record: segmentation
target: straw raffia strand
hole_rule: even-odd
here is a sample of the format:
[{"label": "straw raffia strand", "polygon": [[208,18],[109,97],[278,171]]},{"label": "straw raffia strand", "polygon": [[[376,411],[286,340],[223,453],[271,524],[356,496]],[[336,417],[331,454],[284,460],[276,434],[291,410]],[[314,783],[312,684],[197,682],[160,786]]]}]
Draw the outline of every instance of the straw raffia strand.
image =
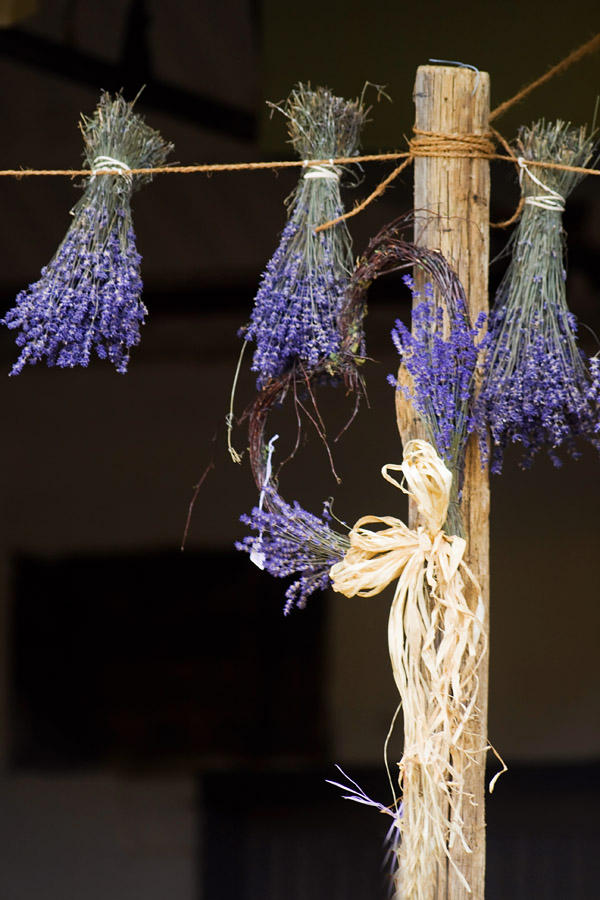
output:
[{"label": "straw raffia strand", "polygon": [[[397,872],[399,896],[408,900],[434,900],[438,869],[448,858],[468,891],[470,886],[451,858],[450,850],[457,841],[469,852],[463,832],[463,806],[470,798],[464,790],[465,772],[476,760],[465,726],[474,712],[478,686],[478,668],[486,648],[480,587],[464,560],[465,540],[441,531],[446,517],[453,476],[428,441],[414,440],[407,443],[402,464],[383,466],[382,476],[415,499],[425,524],[413,531],[395,517],[364,516],[349,533],[350,548],[343,560],[329,570],[334,590],[349,596],[374,596],[397,578],[387,631],[393,674],[401,697],[404,719],[404,748],[398,771],[403,800],[401,863]],[[406,488],[389,474],[390,470],[403,472]],[[369,530],[368,525],[386,526],[378,531]]]}]

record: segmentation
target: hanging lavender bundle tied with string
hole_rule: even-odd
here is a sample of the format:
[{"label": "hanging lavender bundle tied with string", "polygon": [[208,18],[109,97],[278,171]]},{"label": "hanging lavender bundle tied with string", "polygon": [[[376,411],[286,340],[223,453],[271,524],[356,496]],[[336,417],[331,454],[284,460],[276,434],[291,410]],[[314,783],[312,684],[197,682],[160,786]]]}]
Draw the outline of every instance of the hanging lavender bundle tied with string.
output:
[{"label": "hanging lavender bundle tied with string", "polygon": [[33,364],[45,358],[49,366],[71,367],[88,365],[92,349],[101,358],[108,358],[120,373],[126,372],[131,348],[139,343],[141,326],[147,311],[141,300],[140,256],[137,251],[130,204],[132,192],[151,179],[151,175],[133,175],[131,169],[162,166],[173,148],[132,109],[135,102],[127,103],[120,94],[114,98],[104,92],[92,118],[82,116],[81,129],[84,141],[84,157],[93,174],[86,181],[85,192],[72,211],[73,221],[55,255],[41,273],[41,278],[17,296],[15,305],[1,321],[10,328],[19,330],[15,341],[22,351],[10,374],[19,374],[27,363]]},{"label": "hanging lavender bundle tied with string", "polygon": [[[340,193],[340,177],[344,169],[330,162],[306,167],[290,200],[289,218],[279,244],[262,277],[249,324],[242,332],[246,340],[256,344],[251,370],[257,373],[257,384],[260,390],[271,381],[298,367],[304,378],[318,371],[333,377],[344,373],[364,351],[362,345],[362,316],[349,326],[350,340],[343,341],[338,322],[350,273],[353,266],[350,237],[344,222],[315,235],[315,227],[340,215],[343,211]],[[287,117],[290,142],[300,157],[307,162],[357,155],[360,131],[367,115],[361,100],[347,101],[322,88],[313,90],[299,83],[283,107],[275,107]]]},{"label": "hanging lavender bundle tied with string", "polygon": [[600,361],[596,358],[588,360],[577,344],[577,322],[567,307],[564,233],[562,227],[562,215],[566,199],[583,176],[579,173],[528,165],[530,160],[584,167],[592,156],[593,141],[584,128],[575,128],[564,122],[546,123],[542,120],[520,130],[517,147],[524,204],[523,214],[511,240],[512,258],[497,292],[490,320],[489,346],[480,401],[481,413],[490,426],[493,444],[492,471],[501,472],[504,450],[512,442],[523,446],[522,466],[528,467],[539,450],[546,447],[554,465],[560,465],[559,447],[576,458],[578,438],[586,438],[600,449],[598,403],[600,396]]}]

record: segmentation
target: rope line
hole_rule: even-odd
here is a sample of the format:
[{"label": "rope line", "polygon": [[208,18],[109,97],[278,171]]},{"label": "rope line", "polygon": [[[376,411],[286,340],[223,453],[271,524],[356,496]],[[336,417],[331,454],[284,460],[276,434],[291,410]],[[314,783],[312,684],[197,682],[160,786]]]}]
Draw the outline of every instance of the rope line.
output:
[{"label": "rope line", "polygon": [[[183,174],[207,174],[223,172],[262,170],[308,167],[321,167],[335,165],[346,165],[359,162],[380,161],[393,161],[408,154],[391,152],[348,157],[342,157],[331,159],[309,160],[264,161],[249,163],[230,163],[178,165],[155,167],[129,168],[130,175]],[[93,169],[10,169],[0,170],[0,176],[20,178],[34,176],[88,177],[94,174]],[[103,167],[100,174],[109,175],[122,174],[122,169]]]},{"label": "rope line", "polygon": [[[357,214],[386,191],[387,187],[418,157],[459,158],[475,158],[510,162],[517,165],[522,176],[523,166],[501,134],[493,129],[487,134],[440,134],[425,132],[415,128],[415,137],[409,141],[409,150],[404,152],[368,154],[330,159],[312,160],[265,161],[249,163],[229,163],[163,166],[159,167],[129,168],[118,160],[107,157],[98,158],[95,162],[108,163],[115,168],[67,169],[0,169],[0,177],[13,177],[17,179],[36,176],[77,177],[98,177],[104,175],[119,175],[131,179],[133,175],[184,174],[206,174],[224,172],[271,170],[302,167],[308,169],[304,178],[336,178],[333,166],[375,161],[402,161],[389,175],[384,178],[369,196],[344,215],[318,226],[315,231],[321,231]],[[490,113],[490,122],[498,117],[533,91],[586,56],[600,49],[600,33],[598,33]],[[529,169],[536,166],[586,175],[600,175],[600,170],[542,161],[527,160],[527,173],[536,181]],[[516,221],[521,213],[525,201],[522,196],[517,209],[512,218],[500,223],[490,223],[492,227],[504,228]],[[507,154],[495,153],[492,138],[502,144]],[[548,204],[548,194],[541,198],[528,199],[532,204],[536,200]],[[552,202],[559,203],[555,197]]]},{"label": "rope line", "polygon": [[[321,160],[297,160],[269,161],[254,163],[230,163],[138,168],[131,168],[128,172],[132,175],[181,174],[211,173],[234,171],[244,171],[327,166],[331,165],[331,159]],[[447,150],[437,149],[431,152],[393,152],[334,158],[333,165],[346,165],[356,163],[376,161],[396,161],[400,159],[411,161],[415,156],[452,157],[468,157],[512,162],[516,162],[514,155],[478,151],[464,152],[454,146]],[[0,177],[13,177],[17,179],[33,176],[86,177],[108,175],[123,175],[123,169],[111,169],[103,167],[99,172],[89,169],[8,169],[0,170]],[[600,169],[595,169],[541,161],[529,160],[526,165],[593,175],[600,175]],[[448,136],[441,134],[435,136],[443,142]],[[461,135],[461,137],[482,137],[478,135]]]},{"label": "rope line", "polygon": [[573,64],[579,61],[585,56],[594,52],[600,48],[600,32],[588,41],[573,51],[545,73],[527,85],[512,97],[505,101],[493,110],[490,114],[490,122],[502,115],[509,108],[519,102],[535,89],[557,75],[562,73]]}]

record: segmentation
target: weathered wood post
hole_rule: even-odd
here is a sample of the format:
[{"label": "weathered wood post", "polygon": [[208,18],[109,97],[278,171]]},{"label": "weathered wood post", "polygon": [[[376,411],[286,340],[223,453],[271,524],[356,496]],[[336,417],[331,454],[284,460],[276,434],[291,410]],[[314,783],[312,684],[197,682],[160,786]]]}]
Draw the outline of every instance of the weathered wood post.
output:
[{"label": "weathered wood post", "polygon": [[[456,148],[456,156],[417,156],[414,166],[415,241],[432,249],[440,250],[458,274],[464,286],[472,319],[488,307],[489,217],[489,160],[461,154],[461,148]],[[489,129],[489,75],[462,67],[420,66],[417,72],[414,94],[416,108],[415,131],[439,135],[485,135]],[[485,875],[485,753],[481,750],[487,743],[488,653],[479,672],[478,709],[469,725],[476,762],[467,769],[465,788],[474,800],[464,807],[464,833],[472,852],[467,854],[460,845],[452,848],[452,858],[471,886],[470,895],[448,862],[439,873],[436,900],[483,900]],[[476,441],[472,436],[467,452],[462,509],[467,545],[467,562],[478,579],[483,591],[486,627],[489,637],[489,484],[487,470],[482,470]],[[403,441],[420,435],[418,422],[398,406],[398,425]],[[415,510],[410,508],[410,526],[415,528]]]}]

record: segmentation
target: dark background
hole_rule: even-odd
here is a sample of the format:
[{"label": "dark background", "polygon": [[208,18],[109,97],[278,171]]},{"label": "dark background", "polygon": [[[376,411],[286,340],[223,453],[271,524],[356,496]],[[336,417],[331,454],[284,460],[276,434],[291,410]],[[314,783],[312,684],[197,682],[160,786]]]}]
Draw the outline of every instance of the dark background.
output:
[{"label": "dark background", "polygon": [[[255,287],[284,221],[283,203],[298,175],[266,173],[161,177],[136,195],[133,209],[150,317],[125,378],[98,361],[82,372],[32,368],[3,383],[0,551],[0,884],[5,900],[107,898],[362,900],[385,895],[382,842],[387,822],[343,800],[325,782],[338,762],[381,802],[389,802],[381,749],[397,702],[387,654],[388,595],[369,600],[315,595],[306,611],[282,618],[283,585],[256,571],[232,545],[244,532],[237,518],[257,500],[247,465],[233,466],[226,453],[223,426],[239,345],[237,331],[248,319]],[[366,80],[386,85],[393,102],[376,103],[364,135],[364,151],[403,149],[413,120],[412,87],[416,67],[432,56],[464,61],[490,72],[494,106],[599,30],[596,3],[575,2],[555,16],[545,3],[434,3],[408,8],[385,3],[192,2],[187,0],[25,2],[1,3],[0,60],[2,135],[0,167],[78,167],[80,157],[79,113],[91,114],[102,87],[133,95],[146,83],[139,110],[177,146],[173,158],[185,163],[289,158],[283,122],[266,114],[265,100],[281,100],[300,78],[355,97]],[[594,898],[598,893],[598,558],[600,483],[597,457],[586,448],[582,459],[556,470],[543,458],[526,474],[511,459],[492,485],[492,638],[489,734],[510,767],[488,803],[488,897]],[[343,484],[336,488],[322,447],[313,435],[283,477],[282,492],[314,511],[332,493],[340,516],[350,523],[363,513],[405,515],[404,502],[379,477],[380,466],[401,456],[387,374],[398,365],[388,333],[396,316],[408,317],[408,299],[392,280],[374,290],[366,329],[373,362],[367,372],[370,402],[335,450]],[[0,295],[3,311],[48,261],[66,230],[78,189],[67,179],[1,179],[2,239]],[[600,181],[590,176],[574,193],[567,207],[570,306],[583,323],[584,348],[595,353],[600,321]],[[507,137],[533,118],[562,116],[577,124],[591,120],[600,82],[599,57],[591,57],[540,90],[496,123]],[[351,225],[357,254],[376,230],[412,206],[409,172]],[[493,164],[492,220],[510,216],[519,197],[513,170]],[[215,464],[198,494],[184,554],[179,549],[192,490],[212,458]],[[341,422],[349,411],[336,391],[321,392],[325,418]],[[374,162],[346,202],[365,195],[390,168]],[[15,356],[12,334],[0,334],[0,358],[6,374]],[[245,372],[239,385],[239,410],[252,398],[253,379]],[[493,256],[502,251],[507,235],[493,231]],[[491,266],[492,288],[502,274],[502,259]],[[399,759],[402,744],[396,735],[389,758]]]}]

